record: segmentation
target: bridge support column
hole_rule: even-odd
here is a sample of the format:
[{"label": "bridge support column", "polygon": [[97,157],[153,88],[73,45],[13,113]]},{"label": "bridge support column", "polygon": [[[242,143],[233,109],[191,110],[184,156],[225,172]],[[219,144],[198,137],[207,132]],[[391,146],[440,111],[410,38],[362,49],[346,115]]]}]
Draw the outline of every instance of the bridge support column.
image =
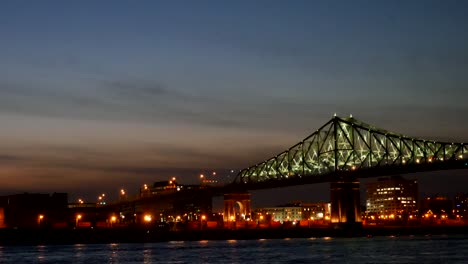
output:
[{"label": "bridge support column", "polygon": [[360,207],[360,198],[359,179],[342,179],[330,183],[331,199],[331,224],[336,228],[351,228],[363,226],[362,225]]},{"label": "bridge support column", "polygon": [[[232,193],[224,195],[224,216],[223,218],[224,222],[234,222],[238,220],[237,213],[241,220],[246,219],[244,218],[250,217],[251,211],[251,197],[250,193]],[[236,213],[236,204],[239,208]]]}]

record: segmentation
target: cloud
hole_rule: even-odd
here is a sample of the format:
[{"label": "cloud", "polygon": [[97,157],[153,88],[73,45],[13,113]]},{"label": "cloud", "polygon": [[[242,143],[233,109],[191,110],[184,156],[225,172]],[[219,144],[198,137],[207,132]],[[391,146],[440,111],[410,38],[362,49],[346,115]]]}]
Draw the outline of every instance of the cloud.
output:
[{"label": "cloud", "polygon": [[4,155],[0,154],[0,162],[14,162],[23,160],[24,159],[20,156],[12,155]]}]

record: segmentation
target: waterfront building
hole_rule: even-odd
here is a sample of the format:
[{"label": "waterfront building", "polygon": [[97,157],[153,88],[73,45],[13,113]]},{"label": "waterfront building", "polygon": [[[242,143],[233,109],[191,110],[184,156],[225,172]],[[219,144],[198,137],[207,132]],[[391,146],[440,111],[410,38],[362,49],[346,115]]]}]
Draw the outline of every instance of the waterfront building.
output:
[{"label": "waterfront building", "polygon": [[467,219],[468,217],[468,193],[460,193],[462,194],[457,194],[454,198],[454,207],[453,212],[455,217],[458,218],[462,218]]},{"label": "waterfront building", "polygon": [[331,215],[331,203],[327,203],[321,202],[323,203],[301,203],[302,213],[302,220],[329,220]]},{"label": "waterfront building", "polygon": [[453,211],[453,202],[446,197],[440,195],[436,195],[431,197],[426,197],[421,200],[420,208],[420,212],[423,217],[427,217],[427,215],[431,215],[433,218],[442,219],[451,218]]},{"label": "waterfront building", "polygon": [[67,220],[67,211],[68,197],[66,193],[55,193],[51,195],[47,194],[38,194],[22,193],[24,194],[9,195],[0,197],[0,227],[33,228],[51,226],[55,223],[62,222]]},{"label": "waterfront building", "polygon": [[418,182],[415,180],[407,180],[400,176],[391,176],[393,177],[380,178],[375,182],[368,183],[366,186],[366,213],[388,218],[393,218],[397,216],[417,214],[418,208]]},{"label": "waterfront building", "polygon": [[302,220],[302,208],[299,206],[280,206],[276,207],[260,208],[255,211],[259,219],[265,219],[269,222],[281,222],[279,223],[288,222],[296,222]]},{"label": "waterfront building", "polygon": [[331,212],[331,204],[322,202],[318,203],[311,203],[295,202],[293,203],[275,207],[259,208],[255,210],[255,214],[257,219],[264,219],[268,222],[278,222],[282,223],[291,221],[292,222],[297,222],[303,220],[329,220]]}]

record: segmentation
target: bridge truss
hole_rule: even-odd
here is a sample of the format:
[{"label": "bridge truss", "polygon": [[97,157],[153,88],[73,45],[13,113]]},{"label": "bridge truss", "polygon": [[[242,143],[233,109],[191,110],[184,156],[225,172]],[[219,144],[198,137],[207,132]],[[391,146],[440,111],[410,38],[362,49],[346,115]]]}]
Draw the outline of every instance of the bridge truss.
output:
[{"label": "bridge truss", "polygon": [[437,169],[442,163],[461,164],[468,166],[465,162],[468,158],[468,144],[440,142],[409,137],[381,129],[352,118],[344,118],[335,116],[318,130],[297,144],[285,151],[269,159],[248,168],[241,170],[234,181],[235,184],[253,184],[293,180],[299,181],[307,179],[346,172],[363,171],[370,169],[401,168],[405,169],[417,167],[430,166]]}]

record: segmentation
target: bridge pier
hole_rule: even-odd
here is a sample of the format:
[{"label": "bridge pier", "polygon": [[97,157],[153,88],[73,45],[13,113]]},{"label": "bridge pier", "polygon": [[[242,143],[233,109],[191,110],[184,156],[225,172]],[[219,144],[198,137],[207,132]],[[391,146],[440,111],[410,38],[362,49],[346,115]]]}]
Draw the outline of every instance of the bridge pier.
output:
[{"label": "bridge pier", "polygon": [[[230,193],[228,194],[224,194],[224,216],[223,218],[224,222],[234,222],[238,220],[237,213],[242,220],[250,216],[251,212],[251,197],[250,193]],[[236,213],[236,204],[239,208]]]},{"label": "bridge pier", "polygon": [[331,223],[334,228],[347,229],[351,229],[358,228],[362,226],[360,207],[360,197],[359,180],[356,178],[343,179],[345,178],[330,183],[331,215]]}]

